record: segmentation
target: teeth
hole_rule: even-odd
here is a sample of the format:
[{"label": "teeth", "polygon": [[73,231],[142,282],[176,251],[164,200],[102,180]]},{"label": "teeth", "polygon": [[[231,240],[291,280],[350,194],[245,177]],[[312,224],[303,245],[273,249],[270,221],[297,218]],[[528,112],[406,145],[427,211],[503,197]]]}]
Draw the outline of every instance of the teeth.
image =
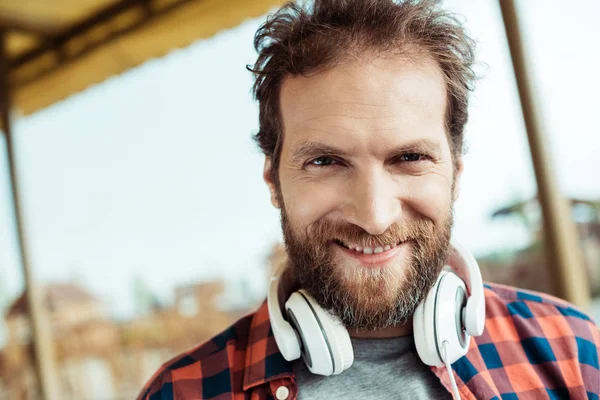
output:
[{"label": "teeth", "polygon": [[365,247],[357,246],[353,244],[347,244],[338,240],[338,243],[349,249],[366,254],[378,254],[387,251],[396,247],[402,243],[402,242],[391,245],[379,246],[374,248],[370,247]]},{"label": "teeth", "polygon": [[345,243],[339,240],[337,240],[337,243],[341,245],[346,248],[351,249],[352,249],[352,246]]}]

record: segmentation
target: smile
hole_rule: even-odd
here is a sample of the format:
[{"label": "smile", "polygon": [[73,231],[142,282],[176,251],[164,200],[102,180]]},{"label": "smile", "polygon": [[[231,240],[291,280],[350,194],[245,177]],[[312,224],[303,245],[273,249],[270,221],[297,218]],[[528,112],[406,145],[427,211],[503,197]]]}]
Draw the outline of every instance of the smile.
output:
[{"label": "smile", "polygon": [[374,247],[361,247],[356,245],[344,243],[340,240],[336,239],[332,241],[347,249],[360,253],[367,254],[367,255],[374,254],[378,254],[392,249],[402,244],[404,242],[400,242],[396,244]]},{"label": "smile", "polygon": [[359,247],[344,243],[338,240],[332,240],[330,243],[336,248],[344,254],[351,257],[356,260],[362,265],[366,267],[382,267],[388,265],[393,260],[398,257],[404,258],[409,257],[411,246],[410,247],[411,240],[406,241],[393,245],[389,245],[374,247]]}]

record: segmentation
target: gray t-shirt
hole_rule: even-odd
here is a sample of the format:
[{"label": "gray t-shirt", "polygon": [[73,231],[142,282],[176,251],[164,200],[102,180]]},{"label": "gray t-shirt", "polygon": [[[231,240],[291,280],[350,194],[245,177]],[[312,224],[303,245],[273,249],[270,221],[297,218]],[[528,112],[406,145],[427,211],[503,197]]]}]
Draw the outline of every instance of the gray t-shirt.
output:
[{"label": "gray t-shirt", "polygon": [[439,380],[418,357],[412,335],[398,338],[384,339],[351,339],[354,351],[354,363],[350,368],[339,375],[326,377],[312,374],[301,359],[294,362],[294,368],[299,390],[299,400],[340,399],[372,399],[376,400],[393,399],[451,399],[452,395],[444,388]]}]

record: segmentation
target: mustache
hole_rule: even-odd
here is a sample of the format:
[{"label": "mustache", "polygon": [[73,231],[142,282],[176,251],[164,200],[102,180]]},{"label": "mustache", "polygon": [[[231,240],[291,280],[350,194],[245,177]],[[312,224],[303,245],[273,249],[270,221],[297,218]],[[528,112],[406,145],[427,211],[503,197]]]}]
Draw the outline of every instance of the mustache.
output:
[{"label": "mustache", "polygon": [[406,241],[418,239],[430,239],[434,228],[432,221],[425,219],[417,219],[412,221],[408,221],[404,223],[395,223],[388,227],[383,233],[376,235],[371,234],[359,226],[346,221],[326,220],[317,221],[310,231],[308,235],[309,240],[316,244],[326,241],[339,241],[346,244],[351,244],[362,247],[385,247],[386,245],[393,246]]}]

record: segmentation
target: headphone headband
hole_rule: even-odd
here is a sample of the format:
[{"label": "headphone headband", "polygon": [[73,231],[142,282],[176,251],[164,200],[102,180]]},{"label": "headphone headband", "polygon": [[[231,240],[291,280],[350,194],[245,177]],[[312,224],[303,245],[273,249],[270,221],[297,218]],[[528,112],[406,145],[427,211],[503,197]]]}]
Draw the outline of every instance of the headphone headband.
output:
[{"label": "headphone headband", "polygon": [[463,313],[463,322],[465,329],[469,335],[478,336],[483,333],[485,322],[485,302],[482,277],[478,264],[472,254],[464,247],[456,241],[452,240],[450,245],[454,248],[449,257],[449,264],[467,272],[468,276],[468,285],[469,295],[465,309]]},{"label": "headphone headband", "polygon": [[290,323],[286,321],[283,317],[282,309],[279,300],[279,296],[278,289],[286,264],[284,263],[276,269],[275,273],[271,279],[267,299],[269,316],[271,325],[277,345],[282,355],[287,361],[291,361],[300,358],[301,354],[300,341],[295,331],[292,327]]}]

